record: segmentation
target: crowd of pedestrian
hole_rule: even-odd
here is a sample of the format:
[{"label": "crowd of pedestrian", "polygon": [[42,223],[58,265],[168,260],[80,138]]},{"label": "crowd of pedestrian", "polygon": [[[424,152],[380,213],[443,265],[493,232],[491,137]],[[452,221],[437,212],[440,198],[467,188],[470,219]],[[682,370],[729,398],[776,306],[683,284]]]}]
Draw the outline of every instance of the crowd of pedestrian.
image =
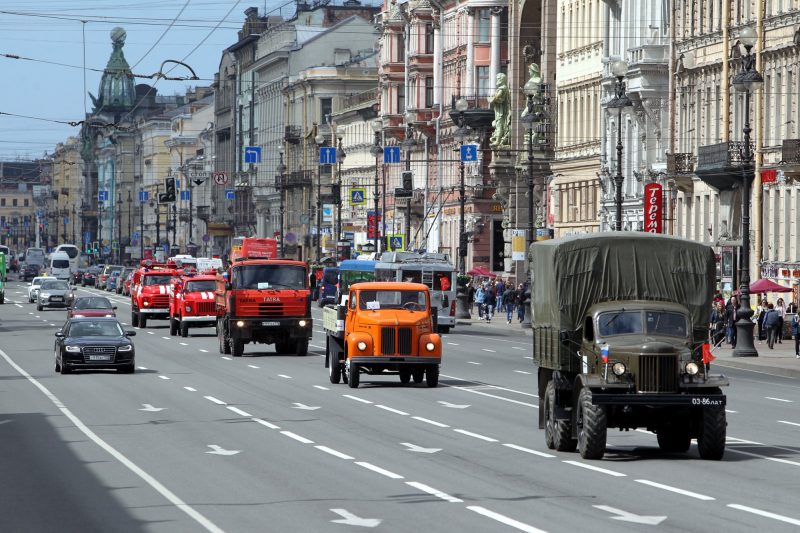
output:
[{"label": "crowd of pedestrian", "polygon": [[510,281],[502,279],[475,279],[470,283],[468,291],[468,298],[470,314],[477,308],[479,320],[491,321],[495,314],[505,313],[506,324],[511,324],[515,314],[519,324],[524,321],[526,308],[525,301],[529,294],[528,282],[520,283],[516,288]]},{"label": "crowd of pedestrian", "polygon": [[[769,349],[774,349],[775,343],[781,344],[786,337],[784,328],[787,318],[791,321],[790,326],[791,334],[795,342],[795,356],[800,359],[800,315],[797,304],[792,302],[787,306],[783,298],[779,298],[772,304],[766,298],[762,298],[754,311],[752,318],[757,329],[756,337],[759,343],[766,342]],[[709,329],[711,341],[717,346],[727,341],[731,348],[736,348],[736,323],[739,318],[739,301],[736,295],[731,296],[726,303],[721,294],[716,293],[711,311]]]}]

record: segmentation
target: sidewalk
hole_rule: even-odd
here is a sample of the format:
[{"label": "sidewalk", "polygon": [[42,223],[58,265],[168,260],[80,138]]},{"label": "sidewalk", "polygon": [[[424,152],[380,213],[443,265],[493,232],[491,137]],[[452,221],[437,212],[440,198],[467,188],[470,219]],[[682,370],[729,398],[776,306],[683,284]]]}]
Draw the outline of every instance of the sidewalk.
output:
[{"label": "sidewalk", "polygon": [[765,341],[754,340],[754,345],[758,353],[758,357],[732,357],[733,350],[725,343],[713,351],[713,355],[717,358],[711,365],[713,371],[717,371],[721,367],[735,368],[755,371],[792,378],[800,378],[800,359],[795,358],[794,345],[794,339],[788,339],[774,345],[774,349],[770,349]]},{"label": "sidewalk", "polygon": [[511,324],[507,324],[506,313],[495,314],[490,323],[477,317],[477,311],[472,314],[472,319],[456,319],[455,331],[462,332],[466,330],[475,331],[497,332],[510,333],[514,334],[532,336],[532,331],[530,327],[524,328],[520,325],[515,312]]}]

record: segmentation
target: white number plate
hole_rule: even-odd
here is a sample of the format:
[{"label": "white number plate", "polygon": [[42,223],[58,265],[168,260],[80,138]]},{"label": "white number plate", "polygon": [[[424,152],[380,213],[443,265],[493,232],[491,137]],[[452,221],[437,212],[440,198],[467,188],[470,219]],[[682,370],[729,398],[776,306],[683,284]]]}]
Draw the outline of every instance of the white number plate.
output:
[{"label": "white number plate", "polygon": [[106,355],[90,355],[89,358],[92,361],[108,361],[110,360],[110,356]]},{"label": "white number plate", "polygon": [[279,322],[273,321],[265,321],[267,322],[262,322],[262,325],[265,326],[279,326],[280,324]]}]

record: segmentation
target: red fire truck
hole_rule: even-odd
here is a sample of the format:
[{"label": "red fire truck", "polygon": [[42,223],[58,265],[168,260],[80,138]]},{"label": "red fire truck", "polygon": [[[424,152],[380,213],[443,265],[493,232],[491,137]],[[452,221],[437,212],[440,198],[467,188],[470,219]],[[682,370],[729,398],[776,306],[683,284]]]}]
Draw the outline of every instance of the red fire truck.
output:
[{"label": "red fire truck", "polygon": [[131,322],[134,327],[146,328],[147,318],[165,320],[169,318],[169,295],[171,279],[176,275],[175,265],[154,263],[150,260],[143,260],[140,264],[140,268],[135,271],[133,277],[131,285]]},{"label": "red fire truck", "polygon": [[216,282],[216,275],[211,273],[196,274],[189,272],[172,279],[172,288],[169,294],[169,305],[170,335],[175,336],[180,332],[180,337],[188,337],[189,327],[212,327],[216,325],[217,313],[215,298]]},{"label": "red fire truck", "polygon": [[233,263],[227,272],[217,276],[216,302],[220,315],[217,322],[217,331],[220,353],[242,356],[245,343],[256,343],[275,344],[277,353],[290,353],[304,357],[308,350],[308,342],[312,335],[311,301],[307,268],[305,262],[277,259],[254,259],[243,257]]}]

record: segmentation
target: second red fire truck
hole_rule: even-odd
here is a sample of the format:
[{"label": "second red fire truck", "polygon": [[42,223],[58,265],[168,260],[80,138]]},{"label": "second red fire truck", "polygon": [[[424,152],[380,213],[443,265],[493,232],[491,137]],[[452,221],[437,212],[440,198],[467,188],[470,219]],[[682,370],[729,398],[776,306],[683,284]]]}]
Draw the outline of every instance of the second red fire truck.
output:
[{"label": "second red fire truck", "polygon": [[171,280],[176,274],[175,265],[155,263],[149,260],[143,260],[140,267],[134,273],[131,285],[131,323],[133,327],[145,328],[148,319],[165,320],[169,318],[170,304],[169,295]]},{"label": "second red fire truck", "polygon": [[206,273],[195,274],[189,271],[173,279],[172,286],[169,296],[170,302],[169,307],[170,335],[174,336],[180,333],[180,337],[187,337],[190,328],[201,327],[211,327],[216,325],[217,317],[217,308],[215,300],[216,280],[216,273]]}]

